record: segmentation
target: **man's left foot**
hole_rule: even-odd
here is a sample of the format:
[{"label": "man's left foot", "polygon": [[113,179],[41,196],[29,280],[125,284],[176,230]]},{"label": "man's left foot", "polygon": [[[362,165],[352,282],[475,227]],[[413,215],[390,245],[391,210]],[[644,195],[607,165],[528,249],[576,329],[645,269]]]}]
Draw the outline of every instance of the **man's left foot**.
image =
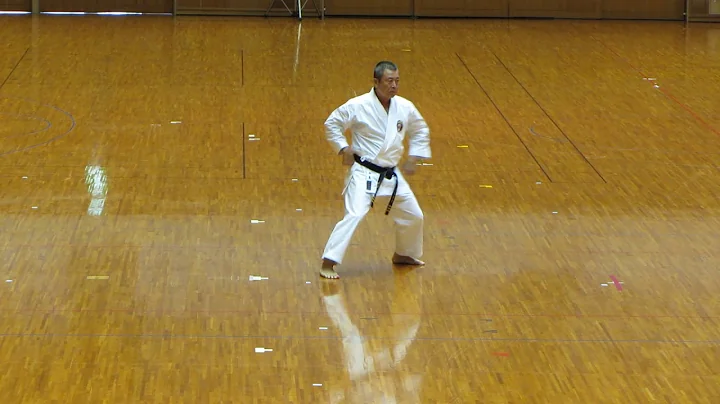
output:
[{"label": "man's left foot", "polygon": [[392,260],[393,264],[402,265],[415,265],[420,266],[425,265],[425,262],[416,259],[408,256],[397,255],[399,254],[395,253],[392,258]]},{"label": "man's left foot", "polygon": [[322,265],[320,271],[320,276],[327,279],[338,279],[340,278],[338,274],[335,270],[334,267],[337,263],[331,260],[327,259],[323,259]]}]

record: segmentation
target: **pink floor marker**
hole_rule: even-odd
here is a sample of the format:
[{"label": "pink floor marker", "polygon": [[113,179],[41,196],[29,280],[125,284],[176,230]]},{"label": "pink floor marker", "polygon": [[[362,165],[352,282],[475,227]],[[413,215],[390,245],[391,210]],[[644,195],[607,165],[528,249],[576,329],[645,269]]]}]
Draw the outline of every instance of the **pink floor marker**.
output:
[{"label": "pink floor marker", "polygon": [[614,284],[617,289],[617,290],[622,291],[622,286],[618,279],[614,275],[610,275],[610,277]]}]

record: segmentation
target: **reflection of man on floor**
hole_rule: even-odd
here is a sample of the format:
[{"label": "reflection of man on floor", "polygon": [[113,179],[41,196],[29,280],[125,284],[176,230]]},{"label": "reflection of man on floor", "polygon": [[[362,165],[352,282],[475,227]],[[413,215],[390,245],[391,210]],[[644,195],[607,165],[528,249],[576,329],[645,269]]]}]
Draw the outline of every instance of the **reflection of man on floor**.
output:
[{"label": "reflection of man on floor", "polygon": [[[405,358],[420,326],[420,306],[416,298],[419,294],[410,286],[414,282],[407,278],[396,280],[396,292],[393,298],[391,313],[413,313],[411,314],[392,314],[383,332],[390,328],[390,333],[385,332],[376,339],[367,340],[352,321],[346,309],[344,300],[340,294],[329,292],[323,298],[327,313],[343,337],[342,343],[345,363],[352,385],[343,392],[338,391],[331,394],[331,403],[356,403],[360,404],[381,403],[420,403],[420,386],[423,376],[407,371],[397,371],[397,368]],[[371,321],[382,322],[388,320],[381,317]]]}]

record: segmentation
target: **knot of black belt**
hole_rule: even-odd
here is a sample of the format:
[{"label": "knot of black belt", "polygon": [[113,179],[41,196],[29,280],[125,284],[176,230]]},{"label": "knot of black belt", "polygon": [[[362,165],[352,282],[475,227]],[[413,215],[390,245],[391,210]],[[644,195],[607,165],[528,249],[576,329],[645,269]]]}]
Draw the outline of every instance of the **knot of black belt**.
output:
[{"label": "knot of black belt", "polygon": [[[379,174],[378,183],[374,194],[371,200],[371,207],[373,207],[376,196],[384,179],[388,179],[389,180],[398,175],[395,172],[395,167],[390,167],[388,168],[379,166],[363,159],[356,154],[353,159],[359,164]],[[384,215],[388,215],[391,209],[395,199],[398,187],[398,181],[396,181],[390,200]]]}]

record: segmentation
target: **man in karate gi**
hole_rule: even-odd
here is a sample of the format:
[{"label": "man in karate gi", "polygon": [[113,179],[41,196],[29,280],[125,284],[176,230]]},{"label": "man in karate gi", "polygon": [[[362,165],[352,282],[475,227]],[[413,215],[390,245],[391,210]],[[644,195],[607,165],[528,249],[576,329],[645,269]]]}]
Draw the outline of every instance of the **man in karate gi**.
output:
[{"label": "man in karate gi", "polygon": [[[397,95],[399,86],[399,74],[397,66],[393,62],[384,61],[377,64],[374,71],[374,87],[367,93],[351,99],[331,113],[325,122],[326,136],[335,152],[342,156],[343,164],[350,166],[346,178],[344,191],[345,211],[344,218],[336,224],[325,247],[320,275],[325,278],[335,279],[340,277],[333,268],[342,261],[356,228],[374,205],[376,196],[390,197],[385,214],[392,217],[396,226],[396,249],[391,261],[395,264],[410,265],[424,265],[419,259],[423,252],[423,213],[403,174],[413,175],[419,160],[431,157],[429,129],[424,119],[412,102]],[[409,138],[409,155],[400,172],[396,167],[403,154],[405,137]],[[346,140],[344,131],[350,131],[352,135],[351,146]]]}]

